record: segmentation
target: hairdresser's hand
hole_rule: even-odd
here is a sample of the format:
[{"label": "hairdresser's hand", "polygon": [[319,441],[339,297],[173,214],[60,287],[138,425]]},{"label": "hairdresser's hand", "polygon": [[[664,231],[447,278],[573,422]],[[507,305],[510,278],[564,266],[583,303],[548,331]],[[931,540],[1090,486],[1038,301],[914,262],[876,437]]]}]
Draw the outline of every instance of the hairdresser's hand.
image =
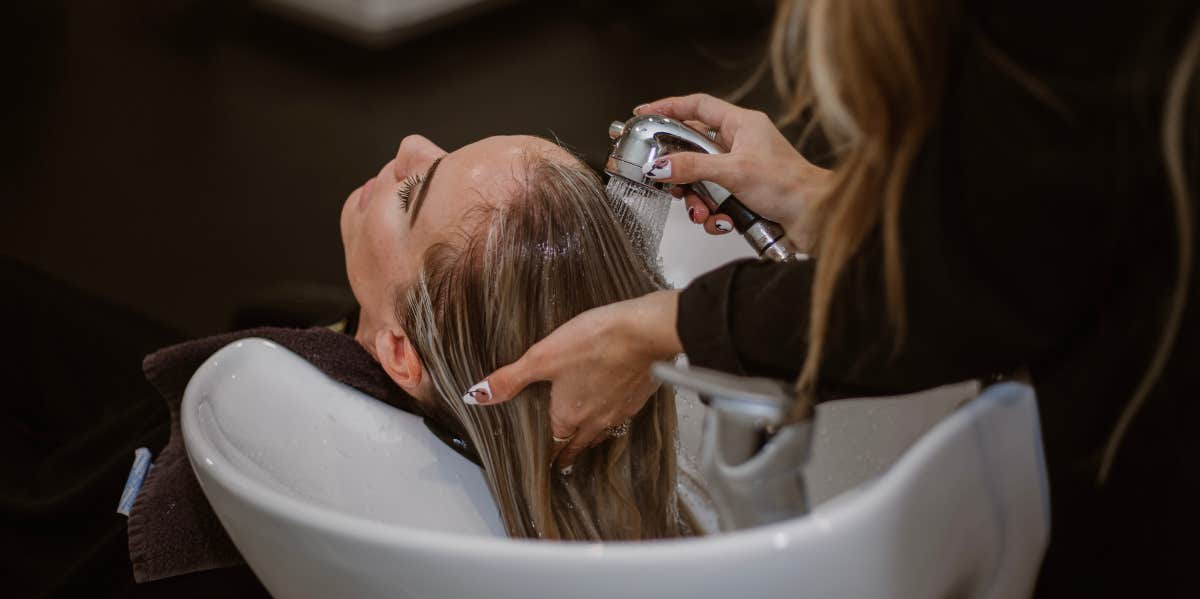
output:
[{"label": "hairdresser's hand", "polygon": [[[745,109],[705,94],[693,95],[661,99],[635,108],[635,114],[660,114],[683,121],[701,130],[716,129],[718,143],[730,149],[728,154],[676,153],[660,159],[644,167],[647,176],[666,182],[683,184],[703,180],[712,181],[728,189],[748,207],[764,217],[780,223],[794,240],[800,242],[807,235],[806,206],[829,186],[831,171],[815,166],[803,157],[764,113]],[[710,214],[706,205],[692,193],[686,197],[690,219],[714,235],[732,230],[732,223],[728,216]]]},{"label": "hairdresser's hand", "polygon": [[464,400],[486,405],[508,401],[529,384],[540,381],[551,381],[551,426],[553,436],[571,441],[563,443],[557,459],[559,467],[571,466],[578,452],[607,439],[604,428],[619,425],[636,415],[659,385],[650,376],[650,367],[654,361],[670,359],[683,351],[675,327],[679,291],[670,290],[595,308],[577,316],[534,345],[517,361],[494,372],[470,390]]}]

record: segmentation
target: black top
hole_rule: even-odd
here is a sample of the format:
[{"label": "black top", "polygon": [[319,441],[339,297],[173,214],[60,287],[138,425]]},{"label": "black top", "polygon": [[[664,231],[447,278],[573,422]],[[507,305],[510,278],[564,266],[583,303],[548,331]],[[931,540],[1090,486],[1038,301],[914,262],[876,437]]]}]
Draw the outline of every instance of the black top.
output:
[{"label": "black top", "polygon": [[[1104,489],[1094,483],[1104,443],[1148,363],[1161,329],[1176,266],[1176,238],[1159,133],[1166,82],[1197,10],[1194,1],[1148,8],[1089,6],[1086,13],[1053,14],[1046,3],[975,2],[964,17],[939,124],[930,135],[909,179],[901,220],[909,334],[895,356],[885,328],[881,241],[874,235],[848,268],[837,291],[821,376],[821,388],[843,394],[889,394],[1029,367],[1038,396],[1051,483],[1052,541],[1038,589],[1040,595],[1085,596],[1177,586],[1196,552],[1176,552],[1200,509],[1195,427],[1200,427],[1195,401],[1200,393],[1196,301],[1191,302],[1166,372],[1127,436]],[[804,361],[813,263],[773,264],[742,260],[697,278],[681,295],[677,328],[691,363],[737,373],[793,379]],[[1057,107],[1036,97],[982,53],[981,36],[1047,86],[1059,100]],[[1193,197],[1196,193],[1197,95],[1193,84],[1187,128]],[[1193,272],[1191,299],[1200,292]]]}]

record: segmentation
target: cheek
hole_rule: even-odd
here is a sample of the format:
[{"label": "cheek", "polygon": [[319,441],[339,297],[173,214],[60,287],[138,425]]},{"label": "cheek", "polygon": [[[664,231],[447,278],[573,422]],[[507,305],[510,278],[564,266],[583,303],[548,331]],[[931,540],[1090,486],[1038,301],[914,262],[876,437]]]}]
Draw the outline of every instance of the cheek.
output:
[{"label": "cheek", "polygon": [[357,244],[352,243],[349,239],[344,239],[344,253],[346,274],[352,293],[360,306],[365,304],[368,296],[367,290],[364,285],[363,274],[366,270],[363,258]]},{"label": "cheek", "polygon": [[404,283],[409,276],[411,266],[407,259],[409,252],[404,241],[404,232],[382,217],[378,218],[368,215],[356,231],[351,231],[352,241],[347,250],[348,274],[353,285],[357,285],[356,293],[361,303],[369,304],[376,309],[388,309],[391,299],[389,292],[395,285]]},{"label": "cheek", "polygon": [[362,306],[374,305],[377,294],[376,280],[380,278],[384,268],[379,262],[380,253],[377,248],[377,233],[372,230],[370,219],[359,217],[351,210],[342,212],[341,229],[347,278],[354,296]]},{"label": "cheek", "polygon": [[380,241],[369,220],[362,223],[355,231],[351,231],[352,240],[347,255],[352,264],[349,268],[353,271],[351,275],[365,291],[372,291],[377,287],[376,283],[382,276],[384,267],[380,259],[383,253],[379,245]]}]

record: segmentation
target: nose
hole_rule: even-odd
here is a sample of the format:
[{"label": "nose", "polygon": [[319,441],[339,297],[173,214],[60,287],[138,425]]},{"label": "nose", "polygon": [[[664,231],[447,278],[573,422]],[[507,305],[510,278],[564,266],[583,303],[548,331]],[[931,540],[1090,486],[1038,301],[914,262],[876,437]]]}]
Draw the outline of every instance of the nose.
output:
[{"label": "nose", "polygon": [[407,176],[411,169],[424,167],[446,153],[443,149],[426,137],[413,134],[401,140],[400,149],[396,149],[396,178],[401,179]]}]

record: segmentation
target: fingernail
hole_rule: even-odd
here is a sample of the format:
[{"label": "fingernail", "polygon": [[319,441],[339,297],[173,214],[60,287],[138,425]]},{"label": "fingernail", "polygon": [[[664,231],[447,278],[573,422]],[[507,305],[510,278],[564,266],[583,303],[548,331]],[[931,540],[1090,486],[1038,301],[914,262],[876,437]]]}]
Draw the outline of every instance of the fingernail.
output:
[{"label": "fingernail", "polygon": [[565,477],[571,475],[574,469],[574,464],[565,467],[560,470],[560,474]]},{"label": "fingernail", "polygon": [[644,108],[650,104],[646,103],[642,103],[644,104],[637,105],[633,110],[633,114],[639,114],[640,111]]},{"label": "fingernail", "polygon": [[490,401],[492,397],[490,385],[488,381],[484,380],[472,386],[462,397],[463,402],[470,405],[476,405]]},{"label": "fingernail", "polygon": [[695,215],[695,208],[693,207],[688,207],[687,211],[689,220],[694,223],[696,222]]},{"label": "fingernail", "polygon": [[733,228],[732,224],[728,220],[718,219],[714,225],[717,230],[724,232],[730,232]]},{"label": "fingernail", "polygon": [[671,177],[672,171],[672,166],[669,158],[664,157],[645,164],[643,167],[643,173],[648,177],[654,179],[662,179]]}]

